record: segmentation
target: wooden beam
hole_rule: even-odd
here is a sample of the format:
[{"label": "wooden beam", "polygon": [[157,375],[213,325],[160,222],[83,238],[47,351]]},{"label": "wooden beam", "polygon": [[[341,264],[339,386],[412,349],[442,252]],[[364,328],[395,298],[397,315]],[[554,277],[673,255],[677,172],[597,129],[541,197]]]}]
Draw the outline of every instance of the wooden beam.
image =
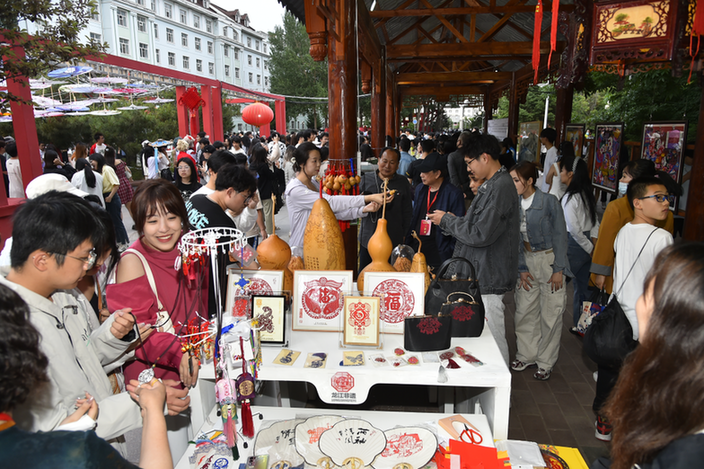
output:
[{"label": "wooden beam", "polygon": [[481,86],[452,86],[448,87],[438,86],[399,86],[399,90],[405,96],[430,95],[440,94],[459,95],[484,94],[486,88]]},{"label": "wooden beam", "polygon": [[396,82],[400,85],[418,84],[427,83],[441,83],[462,82],[483,81],[494,80],[492,81],[510,80],[512,76],[512,72],[436,72],[434,73],[404,73],[396,75]]},{"label": "wooden beam", "polygon": [[[507,13],[501,18],[481,37],[476,42],[484,42],[490,39],[503,28],[506,24],[511,18],[513,14],[511,13]],[[510,2],[513,3],[523,4],[528,0],[521,0],[517,2]]]},{"label": "wooden beam", "polygon": [[[443,15],[435,14],[436,18],[458,39],[462,42],[466,43],[469,42],[462,34],[462,33],[455,28]],[[426,0],[419,0],[431,10],[433,9],[432,5]]]},{"label": "wooden beam", "polygon": [[[415,44],[393,45],[387,46],[387,54],[388,60],[393,61],[394,59],[406,57],[410,58],[421,57],[425,57],[428,59],[458,57],[471,57],[501,55],[532,55],[532,43],[527,41],[521,42],[502,42],[495,41],[484,43],[450,44]],[[541,54],[549,52],[550,46],[549,41],[542,41],[540,44],[540,50]],[[558,42],[558,51],[565,47],[565,42]]]},{"label": "wooden beam", "polygon": [[[422,18],[415,21],[407,28],[393,38],[388,43],[387,41],[387,46],[399,40],[399,39],[415,29],[416,29],[416,26],[421,25],[425,20],[425,18]],[[446,6],[452,2],[452,0],[447,0],[440,5],[441,8]],[[402,11],[404,10],[399,10]]]},{"label": "wooden beam", "polygon": [[[375,18],[389,19],[396,17],[410,17],[451,16],[463,16],[477,14],[502,14],[525,13],[535,13],[535,5],[516,5],[494,6],[495,7],[489,6],[466,7],[452,8],[444,8],[440,7],[436,8],[410,9],[380,10],[375,10],[370,12],[370,17]],[[560,4],[560,11],[571,12],[575,9],[573,5]],[[552,7],[552,2],[544,2],[544,11],[550,11]]]}]

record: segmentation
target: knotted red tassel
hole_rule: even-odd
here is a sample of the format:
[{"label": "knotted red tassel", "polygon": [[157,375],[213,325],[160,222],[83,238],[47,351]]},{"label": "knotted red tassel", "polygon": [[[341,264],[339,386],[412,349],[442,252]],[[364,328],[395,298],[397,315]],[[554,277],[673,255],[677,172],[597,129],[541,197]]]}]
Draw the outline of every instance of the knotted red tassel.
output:
[{"label": "knotted red tassel", "polygon": [[532,64],[534,71],[534,84],[538,84],[538,78],[540,62],[540,41],[542,29],[542,25],[543,7],[542,0],[538,0],[535,11],[534,33],[532,57]]},{"label": "knotted red tassel", "polygon": [[228,447],[236,447],[236,406],[233,404],[229,404],[224,406],[222,410],[226,415],[226,417],[223,430],[225,434],[227,441]]},{"label": "knotted red tassel", "polygon": [[242,430],[243,435],[248,438],[252,438],[255,434],[252,414],[250,403],[250,400],[245,400],[241,406]]},{"label": "knotted red tassel", "polygon": [[559,10],[559,0],[553,0],[552,9],[551,30],[550,47],[550,51],[548,59],[548,71],[550,68],[551,58],[552,54],[556,49],[556,44],[558,24]]}]

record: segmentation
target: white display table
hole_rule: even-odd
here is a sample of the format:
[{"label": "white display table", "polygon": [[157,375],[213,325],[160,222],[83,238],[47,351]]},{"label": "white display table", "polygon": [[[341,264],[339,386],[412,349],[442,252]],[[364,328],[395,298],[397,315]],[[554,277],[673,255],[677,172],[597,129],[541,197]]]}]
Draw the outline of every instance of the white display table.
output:
[{"label": "white display table", "polygon": [[[474,367],[458,357],[453,358],[462,368],[446,370],[448,380],[444,383],[438,383],[439,363],[425,363],[420,352],[406,352],[405,356],[416,355],[421,364],[395,368],[390,365],[376,368],[368,357],[377,354],[392,358],[396,347],[403,348],[403,335],[391,334],[382,334],[383,350],[348,346],[347,350],[364,350],[366,363],[363,367],[340,366],[343,350],[340,345],[341,334],[330,332],[315,332],[295,331],[290,335],[288,349],[302,352],[292,366],[277,365],[273,362],[282,349],[278,347],[262,347],[262,365],[257,380],[277,382],[280,389],[282,406],[289,406],[286,382],[306,382],[314,385],[322,402],[331,404],[354,405],[364,403],[371,387],[378,384],[395,385],[422,385],[444,387],[445,395],[440,397],[444,402],[444,411],[460,413],[476,412],[476,403],[480,403],[481,411],[486,415],[495,439],[507,439],[508,433],[511,375],[487,326],[485,326],[482,335],[477,338],[454,338],[451,347],[460,346],[483,362],[484,366]],[[202,425],[206,414],[214,405],[214,369],[207,365],[201,370],[198,386],[191,391],[192,422],[194,430]],[[325,368],[304,368],[307,354],[325,351],[328,355]],[[453,408],[452,388],[479,388],[475,391],[466,390],[456,393],[468,396],[456,398],[454,402],[457,407]]]},{"label": "white display table", "polygon": [[[440,444],[446,444],[450,437],[442,428],[436,425],[439,419],[453,415],[451,414],[365,411],[305,408],[297,408],[252,406],[255,430],[258,431],[261,426],[276,421],[297,418],[306,418],[318,415],[339,415],[345,417],[361,418],[368,421],[378,428],[386,430],[399,426],[410,426],[425,423],[435,426]],[[493,439],[486,416],[477,414],[462,414],[464,418],[479,430],[482,436],[481,446],[494,447]],[[217,406],[212,408],[205,421],[198,431],[197,435],[216,429],[222,430],[222,420],[217,414]],[[245,463],[247,458],[253,455],[255,437],[249,440],[238,436],[239,463]],[[175,469],[192,469],[188,458],[194,454],[195,444],[189,444],[185,453],[175,466]],[[263,420],[259,420],[257,413],[263,415]],[[247,448],[243,447],[243,442],[247,442]]]}]

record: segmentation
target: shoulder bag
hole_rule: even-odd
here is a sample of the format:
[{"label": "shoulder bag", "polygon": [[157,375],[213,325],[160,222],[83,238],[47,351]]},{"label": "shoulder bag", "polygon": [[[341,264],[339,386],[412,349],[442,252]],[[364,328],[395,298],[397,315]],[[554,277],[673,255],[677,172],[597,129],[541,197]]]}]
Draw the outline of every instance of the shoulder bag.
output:
[{"label": "shoulder bag", "polygon": [[158,294],[153,274],[148,262],[142,253],[134,249],[130,248],[124,251],[127,253],[135,254],[140,260],[143,266],[144,271],[151,289],[157,302],[156,323],[159,332],[166,332],[175,334],[175,330],[168,311],[163,306]]}]

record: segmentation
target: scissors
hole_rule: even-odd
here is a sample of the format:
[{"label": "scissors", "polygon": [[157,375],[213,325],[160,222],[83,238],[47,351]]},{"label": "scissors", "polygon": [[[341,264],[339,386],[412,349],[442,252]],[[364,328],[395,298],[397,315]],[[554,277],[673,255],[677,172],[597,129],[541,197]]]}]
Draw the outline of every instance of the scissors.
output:
[{"label": "scissors", "polygon": [[477,445],[481,444],[483,442],[483,438],[480,432],[470,428],[466,425],[464,425],[464,429],[459,436],[461,441]]}]

